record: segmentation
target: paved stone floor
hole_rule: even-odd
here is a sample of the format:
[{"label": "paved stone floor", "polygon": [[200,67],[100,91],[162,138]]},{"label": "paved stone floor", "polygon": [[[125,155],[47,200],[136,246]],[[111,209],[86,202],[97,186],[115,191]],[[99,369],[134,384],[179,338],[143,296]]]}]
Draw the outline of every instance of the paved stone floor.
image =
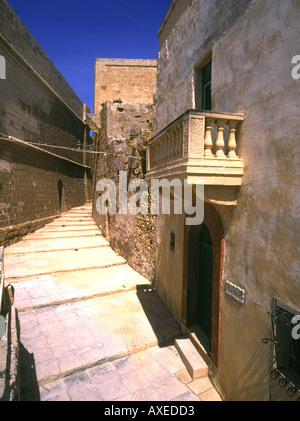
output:
[{"label": "paved stone floor", "polygon": [[221,400],[208,378],[192,381],[173,344],[173,340],[180,335],[180,328],[149,282],[127,265],[125,260],[112,250],[91,218],[91,205],[86,205],[63,214],[53,222],[26,237],[20,242],[5,249],[5,265],[6,281],[15,287],[15,305],[18,310],[20,326],[20,365],[21,401],[174,401]]}]

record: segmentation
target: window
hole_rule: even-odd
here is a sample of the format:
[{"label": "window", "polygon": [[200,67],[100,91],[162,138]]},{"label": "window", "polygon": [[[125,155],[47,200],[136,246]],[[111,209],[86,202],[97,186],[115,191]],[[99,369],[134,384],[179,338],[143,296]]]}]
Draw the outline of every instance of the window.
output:
[{"label": "window", "polygon": [[175,251],[175,234],[176,233],[172,232],[170,234],[170,249],[173,251]]},{"label": "window", "polygon": [[[272,377],[275,378],[279,377],[279,384],[283,387],[289,385],[288,392],[289,396],[293,396],[296,392],[300,393],[300,339],[294,339],[293,330],[295,326],[292,319],[300,313],[283,303],[277,299],[275,299],[272,313],[270,313],[272,321],[273,337],[272,342],[274,342],[275,362],[275,368],[272,373]],[[268,340],[264,342],[267,343]]]},{"label": "window", "polygon": [[212,108],[211,93],[211,78],[212,62],[210,61],[202,70],[202,109],[205,110],[211,110]]},{"label": "window", "polygon": [[196,66],[194,69],[194,73],[195,95],[195,106],[197,110],[205,110],[210,111],[212,108],[211,82],[212,61],[210,61],[204,66]]}]

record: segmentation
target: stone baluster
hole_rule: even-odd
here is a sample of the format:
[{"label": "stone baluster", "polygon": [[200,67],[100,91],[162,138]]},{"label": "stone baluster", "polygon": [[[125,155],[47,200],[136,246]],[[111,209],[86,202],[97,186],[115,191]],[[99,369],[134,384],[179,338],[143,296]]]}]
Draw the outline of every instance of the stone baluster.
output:
[{"label": "stone baluster", "polygon": [[159,139],[156,143],[156,165],[158,165],[160,160],[160,144]]},{"label": "stone baluster", "polygon": [[225,125],[227,121],[222,119],[218,119],[216,122],[217,126],[217,131],[216,150],[216,157],[219,158],[224,158],[225,156],[224,149],[225,145],[224,136],[224,125]]},{"label": "stone baluster", "polygon": [[167,162],[168,152],[168,144],[169,136],[169,132],[166,132],[163,138],[164,151],[163,156],[163,163],[165,164]]},{"label": "stone baluster", "polygon": [[151,153],[151,162],[150,160],[151,167],[156,165],[157,157],[157,143],[155,142],[150,145]]},{"label": "stone baluster", "polygon": [[162,136],[159,141],[160,143],[159,161],[160,166],[162,163],[163,165],[164,156],[164,152],[165,148],[164,145],[165,147],[163,140],[164,140],[163,136]]},{"label": "stone baluster", "polygon": [[160,145],[159,138],[156,142],[156,165],[159,165],[160,157]]},{"label": "stone baluster", "polygon": [[171,139],[169,147],[169,160],[170,162],[173,158],[174,154],[174,149],[176,142],[176,128],[173,128],[171,132]]},{"label": "stone baluster", "polygon": [[175,158],[179,158],[181,157],[181,153],[182,137],[182,128],[180,123],[177,127],[176,134],[176,145],[175,154]]},{"label": "stone baluster", "polygon": [[172,138],[170,148],[169,159],[170,161],[173,160],[174,156],[174,153],[176,145],[177,135],[176,128],[177,127],[173,128],[171,134],[172,132]]},{"label": "stone baluster", "polygon": [[157,142],[157,150],[156,161],[156,165],[159,165],[160,164],[161,154],[161,150],[160,139],[158,139]]},{"label": "stone baluster", "polygon": [[184,155],[184,126],[182,121],[180,124],[180,142],[179,149],[180,147],[179,155],[181,159]]},{"label": "stone baluster", "polygon": [[163,145],[163,160],[162,158],[163,164],[166,163],[167,159],[167,154],[168,138],[168,133],[166,133],[163,137],[162,141]]},{"label": "stone baluster", "polygon": [[167,137],[166,132],[162,137],[162,141],[161,139],[162,145],[162,164],[164,164],[166,160],[167,148]]},{"label": "stone baluster", "polygon": [[[147,166],[147,170],[148,170],[152,167],[153,167],[154,164],[153,149],[152,145],[150,145],[147,150],[146,158]],[[149,162],[149,166],[148,164]]]},{"label": "stone baluster", "polygon": [[212,139],[212,127],[215,120],[216,119],[210,118],[206,118],[206,127],[204,143],[204,157],[211,157],[213,156],[212,151],[213,142]]},{"label": "stone baluster", "polygon": [[167,162],[170,161],[172,155],[172,151],[174,131],[172,129],[171,131],[167,133],[167,151],[166,158]]},{"label": "stone baluster", "polygon": [[158,148],[157,142],[154,142],[151,149],[152,153],[151,154],[151,165],[155,166],[157,162],[157,146]]},{"label": "stone baluster", "polygon": [[230,122],[229,120],[228,126],[230,130],[228,145],[228,149],[229,151],[227,157],[231,159],[237,159],[236,150],[237,145],[236,140],[236,129],[238,122],[233,120],[231,120]]}]

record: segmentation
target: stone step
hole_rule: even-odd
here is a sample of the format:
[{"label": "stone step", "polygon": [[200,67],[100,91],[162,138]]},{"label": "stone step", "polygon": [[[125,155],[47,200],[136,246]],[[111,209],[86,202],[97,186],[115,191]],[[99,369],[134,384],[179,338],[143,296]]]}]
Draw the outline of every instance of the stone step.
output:
[{"label": "stone step", "polygon": [[29,234],[21,240],[24,242],[30,241],[32,240],[39,241],[47,239],[52,239],[75,238],[73,239],[80,238],[88,238],[101,237],[101,234],[98,228],[94,230],[82,231],[73,230],[69,231],[63,231],[57,232],[56,230],[52,231],[48,231],[40,232],[35,231],[35,233],[31,234]]},{"label": "stone step", "polygon": [[57,221],[48,224],[47,227],[51,228],[55,227],[59,227],[63,228],[68,227],[78,227],[76,226],[83,227],[91,227],[95,228],[96,226],[94,222],[95,221],[90,221],[70,220],[65,220],[61,221],[59,220],[55,220]]},{"label": "stone step", "polygon": [[78,216],[70,215],[63,215],[65,216],[61,216],[55,219],[55,221],[88,221],[92,221],[94,222],[93,218],[89,215],[82,215]]},{"label": "stone step", "polygon": [[[6,257],[5,267],[7,279],[12,278],[27,278],[33,276],[43,275],[55,273],[71,272],[89,269],[104,268],[112,266],[125,264],[125,260],[111,249],[111,248],[107,246],[105,247],[86,249],[76,249],[60,251],[49,251],[40,253],[18,254],[8,254]],[[74,245],[76,248],[76,241]]]},{"label": "stone step", "polygon": [[209,376],[208,375],[208,367],[207,365],[189,338],[179,338],[175,340],[175,346],[185,365],[189,373],[193,379],[197,379]]},{"label": "stone step", "polygon": [[46,233],[55,232],[55,233],[72,231],[85,232],[97,231],[100,233],[98,228],[96,225],[84,226],[77,226],[73,229],[72,226],[66,226],[68,225],[56,227],[55,226],[47,225],[47,226],[39,230],[35,231],[35,233]]},{"label": "stone step", "polygon": [[27,239],[27,241],[23,241],[8,247],[4,250],[6,255],[13,254],[19,254],[38,253],[56,251],[88,249],[104,247],[108,247],[109,243],[101,236],[94,236],[92,237],[76,237],[74,240],[74,237],[66,238],[47,238],[38,240],[36,239]]}]

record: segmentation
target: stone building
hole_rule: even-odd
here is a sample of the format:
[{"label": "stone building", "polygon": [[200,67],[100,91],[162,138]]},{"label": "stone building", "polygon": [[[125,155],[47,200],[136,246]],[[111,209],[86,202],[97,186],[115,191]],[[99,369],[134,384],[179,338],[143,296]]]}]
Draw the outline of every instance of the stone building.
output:
[{"label": "stone building", "polygon": [[157,60],[127,59],[105,59],[97,58],[95,62],[95,80],[94,103],[94,114],[99,114],[105,101],[115,101],[121,99],[123,103],[138,104],[142,103],[149,104],[153,104],[153,96],[156,91]]},{"label": "stone building", "polygon": [[88,147],[89,142],[88,127],[85,122],[88,109],[80,100],[25,26],[6,0],[0,0],[0,49],[1,65],[0,94],[0,243],[4,246],[19,239],[24,235],[48,222],[56,215],[71,208],[85,203],[90,197],[90,159],[81,148]]},{"label": "stone building", "polygon": [[[144,179],[146,171],[146,143],[154,135],[156,120],[153,98],[156,90],[156,82],[157,60],[107,59],[96,59],[95,66],[95,80],[94,115],[89,114],[89,126],[94,132],[93,148],[95,152],[93,164],[93,217],[104,235],[110,242],[113,249],[125,258],[132,267],[148,279],[154,281],[155,277],[156,237],[156,217],[149,214],[143,214],[133,215],[129,212],[125,214],[121,213],[119,207],[119,195],[120,173],[126,174],[126,190],[130,185],[131,180]],[[116,188],[116,213],[101,214],[97,209],[97,202],[102,192],[98,187],[98,182],[103,179],[109,179],[115,182]],[[126,195],[128,201],[133,194],[129,190]]]},{"label": "stone building", "polygon": [[181,325],[183,332],[189,335],[209,365],[211,378],[225,400],[294,400],[300,397],[300,342],[296,338],[291,319],[300,314],[299,217],[300,202],[299,185],[299,79],[292,77],[293,57],[298,53],[300,3],[292,0],[225,0],[221,1],[173,0],[159,31],[160,48],[158,56],[157,91],[156,95],[157,133],[147,144],[147,179],[187,180],[194,185],[204,185],[204,222],[198,226],[186,226],[184,214],[159,215],[157,219],[156,289]]}]

